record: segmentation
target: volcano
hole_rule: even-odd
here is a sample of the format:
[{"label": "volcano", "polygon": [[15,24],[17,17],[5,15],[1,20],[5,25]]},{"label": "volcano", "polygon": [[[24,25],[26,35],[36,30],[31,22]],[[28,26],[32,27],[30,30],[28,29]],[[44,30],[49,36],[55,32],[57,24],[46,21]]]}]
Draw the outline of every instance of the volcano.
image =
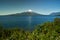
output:
[{"label": "volcano", "polygon": [[18,13],[9,15],[6,16],[36,16],[41,15],[43,14],[34,13],[36,12],[31,12],[27,11],[27,12]]}]

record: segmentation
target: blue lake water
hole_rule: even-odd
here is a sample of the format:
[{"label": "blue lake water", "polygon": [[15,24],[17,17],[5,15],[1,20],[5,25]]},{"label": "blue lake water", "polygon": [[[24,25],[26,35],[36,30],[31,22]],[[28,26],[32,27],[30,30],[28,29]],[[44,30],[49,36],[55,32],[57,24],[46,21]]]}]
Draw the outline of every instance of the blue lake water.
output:
[{"label": "blue lake water", "polygon": [[34,27],[35,26],[39,24],[41,24],[48,21],[53,21],[55,17],[56,18],[60,18],[60,16],[52,16],[49,15],[45,16],[0,16],[0,24],[2,24],[4,28],[12,28],[17,27],[27,29],[33,29]]}]

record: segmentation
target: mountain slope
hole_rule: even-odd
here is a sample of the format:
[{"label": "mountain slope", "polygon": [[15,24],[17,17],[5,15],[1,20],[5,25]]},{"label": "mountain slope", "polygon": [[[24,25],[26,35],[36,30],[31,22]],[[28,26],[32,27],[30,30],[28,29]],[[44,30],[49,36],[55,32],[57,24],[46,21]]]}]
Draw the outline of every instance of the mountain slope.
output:
[{"label": "mountain slope", "polygon": [[60,12],[54,12],[49,15],[51,15],[60,16]]},{"label": "mountain slope", "polygon": [[36,16],[41,15],[43,14],[39,14],[34,12],[21,12],[23,13],[19,13],[8,15],[6,16]]}]

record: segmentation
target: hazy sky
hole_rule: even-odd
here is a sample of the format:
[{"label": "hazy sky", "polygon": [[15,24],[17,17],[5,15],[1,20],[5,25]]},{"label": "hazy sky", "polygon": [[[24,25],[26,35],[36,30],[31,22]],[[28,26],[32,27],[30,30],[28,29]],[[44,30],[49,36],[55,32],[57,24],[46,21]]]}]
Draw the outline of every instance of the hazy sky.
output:
[{"label": "hazy sky", "polygon": [[33,10],[35,12],[42,14],[50,14],[52,12],[60,12],[60,0],[0,0],[0,15],[4,15],[8,14],[19,13],[23,12],[29,9]]}]

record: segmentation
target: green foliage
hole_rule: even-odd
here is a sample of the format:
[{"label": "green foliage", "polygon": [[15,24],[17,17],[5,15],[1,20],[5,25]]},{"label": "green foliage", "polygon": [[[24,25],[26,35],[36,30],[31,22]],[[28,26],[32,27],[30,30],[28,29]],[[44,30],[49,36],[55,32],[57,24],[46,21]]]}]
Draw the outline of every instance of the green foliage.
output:
[{"label": "green foliage", "polygon": [[36,26],[36,27],[32,32],[30,31],[26,31],[22,29],[16,28],[9,29],[5,29],[0,26],[0,40],[60,40],[60,18],[54,18],[56,19],[52,22],[47,22]]},{"label": "green foliage", "polygon": [[54,23],[56,25],[60,26],[60,18],[55,18]]}]

